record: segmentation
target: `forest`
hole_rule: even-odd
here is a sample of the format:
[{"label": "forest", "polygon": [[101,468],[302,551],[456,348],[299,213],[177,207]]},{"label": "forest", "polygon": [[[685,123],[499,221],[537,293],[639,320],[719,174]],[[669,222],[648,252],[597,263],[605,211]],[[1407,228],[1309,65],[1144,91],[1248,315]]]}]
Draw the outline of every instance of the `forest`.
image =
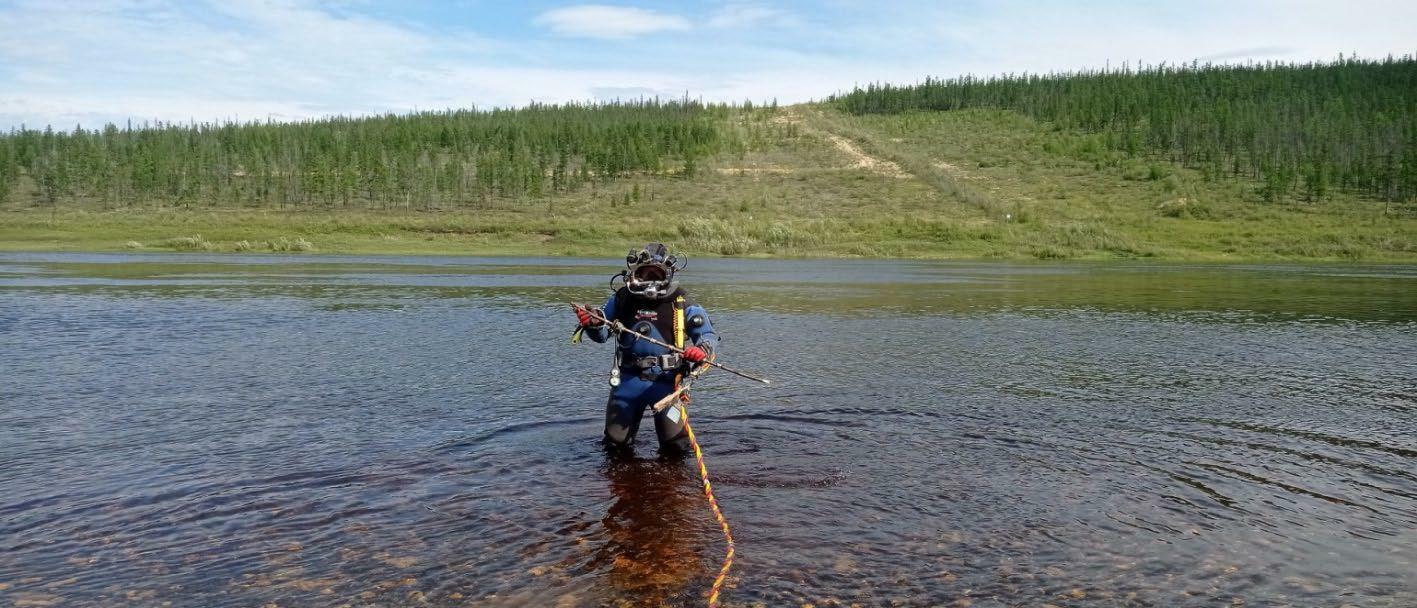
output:
[{"label": "forest", "polygon": [[528,106],[520,109],[461,110],[359,118],[340,117],[296,123],[109,125],[99,130],[17,130],[0,137],[0,202],[25,175],[31,180],[40,203],[87,201],[110,207],[151,204],[172,206],[223,205],[284,208],[393,205],[423,208],[473,206],[492,197],[521,198],[574,190],[591,180],[612,178],[634,173],[694,173],[699,159],[740,149],[746,143],[739,133],[720,124],[734,108],[691,101],[642,100],[625,102]]},{"label": "forest", "polygon": [[[532,105],[515,109],[471,109],[366,117],[339,117],[297,122],[108,125],[98,129],[15,129],[0,135],[0,203],[17,200],[22,207],[70,205],[116,209],[138,207],[211,207],[289,209],[480,209],[492,200],[517,201],[574,192],[586,185],[639,175],[693,176],[703,163],[743,156],[747,150],[795,135],[775,116],[777,105],[707,104],[687,99]],[[1122,66],[1092,71],[930,79],[914,85],[875,84],[836,95],[810,107],[856,116],[985,109],[1017,112],[1059,131],[1087,134],[1114,159],[1155,159],[1197,170],[1208,180],[1236,179],[1253,186],[1257,201],[1323,201],[1340,192],[1378,200],[1409,202],[1417,197],[1417,58],[1407,57],[1296,64]]]},{"label": "forest", "polygon": [[1337,188],[1384,200],[1405,201],[1417,197],[1417,59],[1408,56],[1378,60],[1349,59],[1309,64],[1270,63],[1245,65],[1160,65],[1041,75],[1035,74],[929,79],[914,85],[875,84],[832,97],[831,104],[856,115],[986,108],[1016,111],[1061,128],[1101,134],[1108,148],[1133,157],[1153,155],[1202,171],[1207,178],[1244,177],[1260,181],[1263,199],[1323,200]]}]

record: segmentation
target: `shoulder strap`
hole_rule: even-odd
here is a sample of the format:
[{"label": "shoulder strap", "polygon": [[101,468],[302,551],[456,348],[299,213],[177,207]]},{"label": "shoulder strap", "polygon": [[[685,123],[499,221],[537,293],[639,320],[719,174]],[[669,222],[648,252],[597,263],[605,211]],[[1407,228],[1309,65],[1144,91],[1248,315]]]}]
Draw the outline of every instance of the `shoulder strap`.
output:
[{"label": "shoulder strap", "polygon": [[614,294],[616,309],[616,319],[627,326],[633,325],[634,312],[630,304],[629,291],[625,288],[621,287]]},{"label": "shoulder strap", "polygon": [[685,344],[685,310],[687,307],[687,301],[683,294],[680,293],[675,296],[673,308],[673,334],[675,346],[682,349]]},{"label": "shoulder strap", "polygon": [[[675,293],[673,307],[673,332],[674,343],[676,347],[683,349],[685,345],[686,332],[685,313],[687,306],[686,299],[681,289]],[[677,389],[681,384],[683,377],[682,371],[675,375],[674,385]]]}]

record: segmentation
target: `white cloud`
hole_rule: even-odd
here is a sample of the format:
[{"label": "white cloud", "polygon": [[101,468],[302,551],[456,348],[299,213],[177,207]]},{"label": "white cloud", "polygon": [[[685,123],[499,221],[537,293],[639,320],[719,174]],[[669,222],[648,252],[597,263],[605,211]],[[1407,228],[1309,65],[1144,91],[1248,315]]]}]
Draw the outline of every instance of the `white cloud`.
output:
[{"label": "white cloud", "polygon": [[30,128],[41,128],[48,124],[59,130],[67,130],[79,125],[91,129],[108,123],[121,124],[130,119],[136,127],[154,121],[175,123],[229,121],[289,121],[314,118],[331,113],[308,105],[270,100],[243,100],[220,97],[205,97],[197,95],[159,95],[125,94],[97,97],[74,95],[33,94],[20,97],[0,97],[0,125],[18,126],[23,124]]},{"label": "white cloud", "polygon": [[[1383,23],[1417,23],[1417,3],[1372,0],[1335,3],[1316,0],[1253,0],[1245,3],[1222,0],[1193,0],[1189,6],[1169,6],[1146,3],[1098,4],[1087,10],[1061,4],[1040,4],[1023,0],[1002,0],[985,14],[960,16],[942,10],[920,20],[931,25],[910,27],[887,37],[906,47],[946,46],[951,52],[931,73],[939,75],[1065,71],[1123,64],[1189,63],[1194,60],[1220,62],[1334,60],[1340,53],[1371,57],[1411,52],[1411,34],[1402,27],[1376,27],[1374,16],[1381,13]],[[879,38],[883,32],[868,29],[857,32],[860,37]]]},{"label": "white cloud", "polygon": [[[18,124],[97,127],[106,122],[249,120],[290,120],[337,114],[400,112],[454,98],[425,75],[507,52],[499,45],[462,32],[440,35],[360,16],[338,16],[297,1],[228,0],[199,15],[174,10],[183,4],[158,1],[127,6],[78,4],[64,6],[38,2],[0,8],[0,131]],[[458,99],[459,106],[524,103],[526,99],[494,95]],[[483,90],[498,88],[485,82]]]},{"label": "white cloud", "polygon": [[691,23],[683,17],[639,8],[618,6],[588,4],[554,9],[543,13],[536,18],[537,23],[562,36],[608,39],[627,39],[664,31],[682,31],[691,29]]},{"label": "white cloud", "polygon": [[731,3],[721,7],[710,16],[707,22],[708,26],[714,28],[746,28],[764,25],[790,25],[796,21],[785,10],[750,4]]},{"label": "white cloud", "polygon": [[682,95],[684,91],[675,91],[664,89],[657,89],[644,86],[617,86],[599,85],[590,87],[590,92],[593,98],[598,101],[636,100],[657,98],[662,100],[675,99]]},{"label": "white cloud", "polygon": [[1198,57],[1198,61],[1204,63],[1208,62],[1219,63],[1237,60],[1253,60],[1265,58],[1288,56],[1294,54],[1295,49],[1285,46],[1269,46],[1267,47],[1259,47],[1241,48],[1217,52],[1209,55]]},{"label": "white cloud", "polygon": [[[1417,3],[1386,0],[1355,0],[1345,6],[1310,0],[1191,0],[1171,5],[1123,2],[1088,8],[1013,0],[999,0],[984,6],[930,3],[886,14],[834,3],[802,17],[766,5],[732,1],[703,11],[697,29],[680,16],[606,6],[614,20],[601,13],[593,37],[629,36],[658,31],[681,31],[622,46],[539,35],[499,41],[452,24],[420,25],[416,20],[376,19],[353,9],[330,10],[329,0],[215,0],[211,6],[183,0],[132,0],[126,4],[60,0],[0,0],[0,132],[18,124],[98,127],[107,122],[297,119],[337,114],[351,115],[648,96],[701,98],[711,101],[803,101],[871,82],[914,82],[926,76],[1060,70],[1135,62],[1272,59],[1302,61],[1333,58],[1342,53],[1370,57],[1413,52],[1409,23],[1417,22]],[[787,27],[807,18],[814,27]],[[479,15],[467,16],[471,28]]]}]

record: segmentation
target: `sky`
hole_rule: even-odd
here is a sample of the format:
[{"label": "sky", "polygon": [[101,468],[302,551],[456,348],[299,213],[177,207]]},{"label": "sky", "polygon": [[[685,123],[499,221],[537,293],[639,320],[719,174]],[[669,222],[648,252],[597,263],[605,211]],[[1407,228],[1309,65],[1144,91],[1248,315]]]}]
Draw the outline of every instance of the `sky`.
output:
[{"label": "sky", "polygon": [[0,128],[98,128],[107,123],[278,120],[552,102],[688,96],[708,101],[803,102],[871,82],[911,83],[926,77],[1057,71],[1146,63],[1332,60],[1342,56],[1379,57],[1417,53],[1417,3],[1410,0],[1033,0],[903,2],[707,0],[688,2],[618,2],[367,0],[0,0]]}]

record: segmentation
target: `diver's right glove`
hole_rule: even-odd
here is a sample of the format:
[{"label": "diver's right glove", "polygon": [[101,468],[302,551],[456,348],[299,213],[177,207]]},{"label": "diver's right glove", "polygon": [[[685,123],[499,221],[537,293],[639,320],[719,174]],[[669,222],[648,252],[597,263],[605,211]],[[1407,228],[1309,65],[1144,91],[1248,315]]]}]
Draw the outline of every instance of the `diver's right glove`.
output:
[{"label": "diver's right glove", "polygon": [[577,307],[576,312],[580,326],[584,328],[593,328],[601,326],[604,323],[602,319],[603,315],[598,311],[592,313],[591,309],[584,307]]}]

